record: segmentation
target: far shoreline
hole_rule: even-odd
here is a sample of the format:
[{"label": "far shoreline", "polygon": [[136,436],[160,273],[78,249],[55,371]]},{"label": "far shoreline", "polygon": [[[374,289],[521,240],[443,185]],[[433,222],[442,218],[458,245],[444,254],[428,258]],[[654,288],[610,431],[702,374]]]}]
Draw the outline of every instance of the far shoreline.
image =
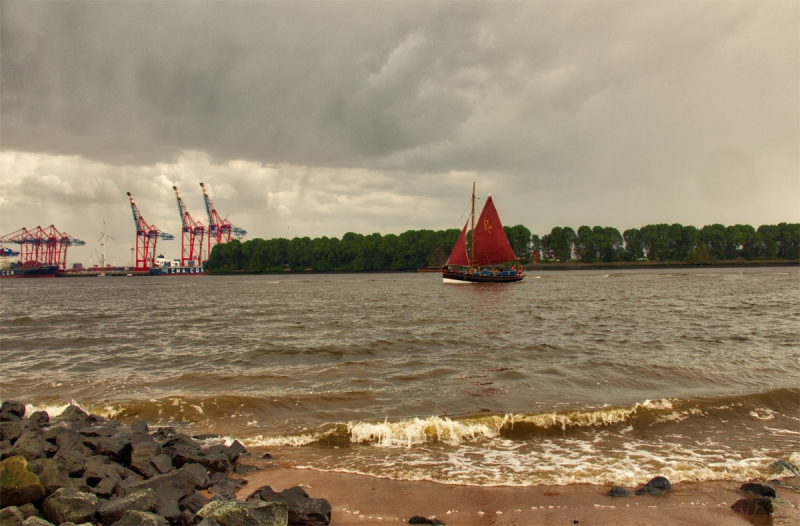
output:
[{"label": "far shoreline", "polygon": [[[713,264],[691,264],[677,261],[673,262],[634,262],[586,263],[580,262],[558,263],[541,263],[524,265],[525,271],[530,274],[536,271],[622,270],[661,269],[697,269],[795,267],[800,268],[800,260],[747,260],[741,259],[720,261]],[[423,268],[421,269],[401,269],[367,270],[360,271],[335,269],[322,271],[309,269],[302,270],[262,271],[255,272],[242,270],[226,271],[207,270],[204,275],[215,276],[254,275],[308,275],[312,274],[335,275],[353,274],[358,275],[373,274],[432,273],[439,272],[438,268]]]}]

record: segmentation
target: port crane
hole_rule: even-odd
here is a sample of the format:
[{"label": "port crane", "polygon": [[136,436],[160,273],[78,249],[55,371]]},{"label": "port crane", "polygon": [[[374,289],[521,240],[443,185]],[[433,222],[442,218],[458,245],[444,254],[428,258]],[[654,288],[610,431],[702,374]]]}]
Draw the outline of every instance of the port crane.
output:
[{"label": "port crane", "polygon": [[209,222],[208,239],[208,255],[215,244],[226,243],[230,241],[232,237],[240,239],[247,235],[246,230],[234,226],[227,218],[221,218],[215,209],[212,201],[209,196],[205,185],[201,181],[200,185],[203,191],[205,205]]},{"label": "port crane", "polygon": [[60,271],[66,270],[67,258],[67,247],[72,246],[84,246],[85,242],[57,229],[53,224],[46,228],[38,226],[31,231],[24,227],[19,230],[5,236],[0,237],[0,243],[20,244],[20,253],[19,262],[23,265],[56,265]]},{"label": "port crane", "polygon": [[198,267],[202,266],[203,260],[203,241],[206,234],[206,227],[200,222],[194,220],[189,213],[181,197],[177,186],[173,186],[181,219],[182,227],[181,260],[181,267],[187,266]]},{"label": "port crane", "polygon": [[129,198],[134,220],[136,225],[136,229],[135,270],[148,270],[155,267],[156,245],[158,239],[169,240],[174,240],[174,235],[163,232],[155,226],[149,225],[143,218],[137,206],[131,193],[127,192]]}]

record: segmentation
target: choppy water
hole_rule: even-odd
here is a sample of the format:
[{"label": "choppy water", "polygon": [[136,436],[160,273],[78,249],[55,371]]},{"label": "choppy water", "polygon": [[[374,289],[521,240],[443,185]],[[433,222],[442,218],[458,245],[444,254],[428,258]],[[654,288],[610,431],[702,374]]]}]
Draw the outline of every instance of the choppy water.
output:
[{"label": "choppy water", "polygon": [[18,399],[55,412],[72,399],[92,412],[179,426],[190,432],[215,432],[238,438],[252,449],[264,449],[292,464],[311,468],[467,484],[525,485],[535,483],[640,483],[659,473],[677,481],[770,476],[768,466],[777,459],[800,459],[800,270],[793,268],[558,272],[531,272],[524,282],[506,285],[444,285],[436,274],[411,274],[148,277],[2,281],[0,285],[0,399]]}]

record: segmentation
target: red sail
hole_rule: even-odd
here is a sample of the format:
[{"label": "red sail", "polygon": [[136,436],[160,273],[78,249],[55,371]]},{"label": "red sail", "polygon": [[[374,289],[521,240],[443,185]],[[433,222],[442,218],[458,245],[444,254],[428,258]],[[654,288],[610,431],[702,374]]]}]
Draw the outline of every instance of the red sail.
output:
[{"label": "red sail", "polygon": [[469,260],[466,249],[466,236],[468,221],[464,227],[447,261],[446,265],[460,266],[469,267]]},{"label": "red sail", "polygon": [[474,252],[474,258],[473,265],[492,265],[516,260],[516,257],[508,241],[491,196],[489,196],[485,204],[479,219],[475,226],[473,234]]}]

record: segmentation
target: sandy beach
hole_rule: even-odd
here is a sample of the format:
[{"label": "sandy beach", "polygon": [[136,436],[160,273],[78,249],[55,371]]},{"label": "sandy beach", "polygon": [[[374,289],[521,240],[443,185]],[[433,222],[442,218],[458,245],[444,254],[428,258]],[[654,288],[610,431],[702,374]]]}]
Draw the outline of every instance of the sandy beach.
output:
[{"label": "sandy beach", "polygon": [[[737,491],[743,482],[729,481],[715,481],[677,484],[663,496],[637,496],[625,498],[612,498],[605,494],[611,487],[586,485],[507,487],[486,487],[447,485],[422,481],[399,481],[354,474],[322,472],[276,466],[246,476],[249,483],[238,491],[237,498],[243,499],[258,487],[269,484],[276,492],[300,484],[312,498],[326,498],[333,509],[331,525],[406,523],[415,515],[439,519],[449,526],[468,525],[544,525],[573,524],[596,525],[647,525],[651,524],[694,525],[760,524],[791,525],[800,524],[800,491],[775,485],[777,495],[774,518],[748,518],[729,509],[735,501],[746,496]],[[800,478],[782,480],[787,484],[800,485]]]}]

